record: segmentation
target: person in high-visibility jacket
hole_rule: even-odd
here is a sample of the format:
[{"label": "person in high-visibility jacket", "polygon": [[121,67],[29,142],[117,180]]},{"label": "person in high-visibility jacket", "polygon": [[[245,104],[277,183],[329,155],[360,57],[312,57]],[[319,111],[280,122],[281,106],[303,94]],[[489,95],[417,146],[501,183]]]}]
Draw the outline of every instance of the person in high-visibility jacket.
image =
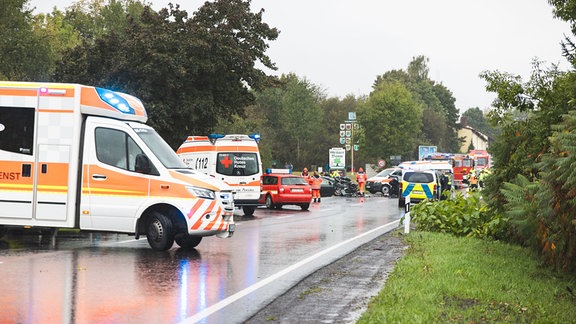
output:
[{"label": "person in high-visibility jacket", "polygon": [[360,194],[363,196],[364,196],[365,192],[365,186],[367,179],[367,177],[363,169],[364,168],[359,168],[356,176],[356,180],[358,184]]},{"label": "person in high-visibility jacket", "polygon": [[321,201],[320,191],[322,182],[322,180],[317,172],[314,172],[313,176],[311,178],[310,176],[309,184],[310,184],[312,188],[312,192],[313,202],[317,202],[320,203]]},{"label": "person in high-visibility jacket", "polygon": [[478,178],[475,171],[472,171],[470,174],[469,182],[471,191],[472,190],[477,190],[478,188]]}]

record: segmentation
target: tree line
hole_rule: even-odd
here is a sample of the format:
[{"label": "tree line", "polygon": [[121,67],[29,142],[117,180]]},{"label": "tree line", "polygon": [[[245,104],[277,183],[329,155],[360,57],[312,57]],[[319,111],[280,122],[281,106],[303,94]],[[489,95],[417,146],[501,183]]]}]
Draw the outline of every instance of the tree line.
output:
[{"label": "tree line", "polygon": [[272,76],[265,72],[277,70],[275,63],[266,53],[270,43],[277,39],[280,31],[264,22],[264,9],[253,13],[249,0],[219,0],[205,3],[192,16],[175,4],[155,12],[149,5],[137,0],[79,0],[63,11],[58,8],[47,14],[33,14],[27,0],[7,0],[0,22],[0,58],[4,63],[0,68],[0,78],[9,80],[67,82],[87,84],[130,93],[140,98],[147,107],[150,123],[173,148],[177,148],[189,134],[228,133],[262,133],[261,148],[265,164],[290,162],[297,168],[314,165],[323,166],[328,162],[328,149],[340,146],[339,125],[346,120],[349,112],[357,112],[359,128],[355,135],[355,144],[360,147],[354,160],[357,166],[398,155],[407,160],[417,158],[417,145],[436,145],[442,151],[458,152],[459,146],[457,135],[458,111],[454,104],[455,100],[449,89],[428,77],[427,57],[416,56],[405,70],[388,71],[376,77],[370,95],[360,97],[328,98],[322,89],[302,76],[292,74]]}]

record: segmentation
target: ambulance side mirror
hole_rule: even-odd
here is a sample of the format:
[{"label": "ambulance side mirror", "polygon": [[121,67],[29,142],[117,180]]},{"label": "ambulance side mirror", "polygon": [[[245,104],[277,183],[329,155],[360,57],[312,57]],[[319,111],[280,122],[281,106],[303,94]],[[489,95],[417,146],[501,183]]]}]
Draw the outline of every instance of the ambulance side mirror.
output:
[{"label": "ambulance side mirror", "polygon": [[135,163],[135,171],[139,173],[148,174],[155,174],[157,175],[158,173],[155,168],[154,169],[149,158],[144,154],[139,154],[136,156]]}]

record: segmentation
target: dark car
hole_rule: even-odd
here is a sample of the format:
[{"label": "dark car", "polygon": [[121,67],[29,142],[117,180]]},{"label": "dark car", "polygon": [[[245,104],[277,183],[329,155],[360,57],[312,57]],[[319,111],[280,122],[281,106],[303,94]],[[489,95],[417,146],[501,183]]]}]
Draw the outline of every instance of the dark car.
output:
[{"label": "dark car", "polygon": [[331,177],[326,176],[322,176],[322,182],[320,192],[321,197],[329,197],[334,195],[336,190],[335,185],[335,179]]}]

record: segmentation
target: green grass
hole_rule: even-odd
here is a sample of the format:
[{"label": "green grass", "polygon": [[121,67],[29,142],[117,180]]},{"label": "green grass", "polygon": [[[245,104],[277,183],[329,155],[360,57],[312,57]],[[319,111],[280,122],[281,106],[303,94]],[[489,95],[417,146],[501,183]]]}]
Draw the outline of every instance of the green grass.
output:
[{"label": "green grass", "polygon": [[497,322],[512,323],[576,323],[576,297],[569,290],[576,292],[576,276],[553,272],[548,268],[541,267],[533,254],[527,249],[499,242],[470,238],[460,238],[447,234],[413,231],[403,238],[409,246],[406,255],[398,261],[393,271],[387,280],[384,289],[372,299],[367,310],[357,323],[493,323]]}]

